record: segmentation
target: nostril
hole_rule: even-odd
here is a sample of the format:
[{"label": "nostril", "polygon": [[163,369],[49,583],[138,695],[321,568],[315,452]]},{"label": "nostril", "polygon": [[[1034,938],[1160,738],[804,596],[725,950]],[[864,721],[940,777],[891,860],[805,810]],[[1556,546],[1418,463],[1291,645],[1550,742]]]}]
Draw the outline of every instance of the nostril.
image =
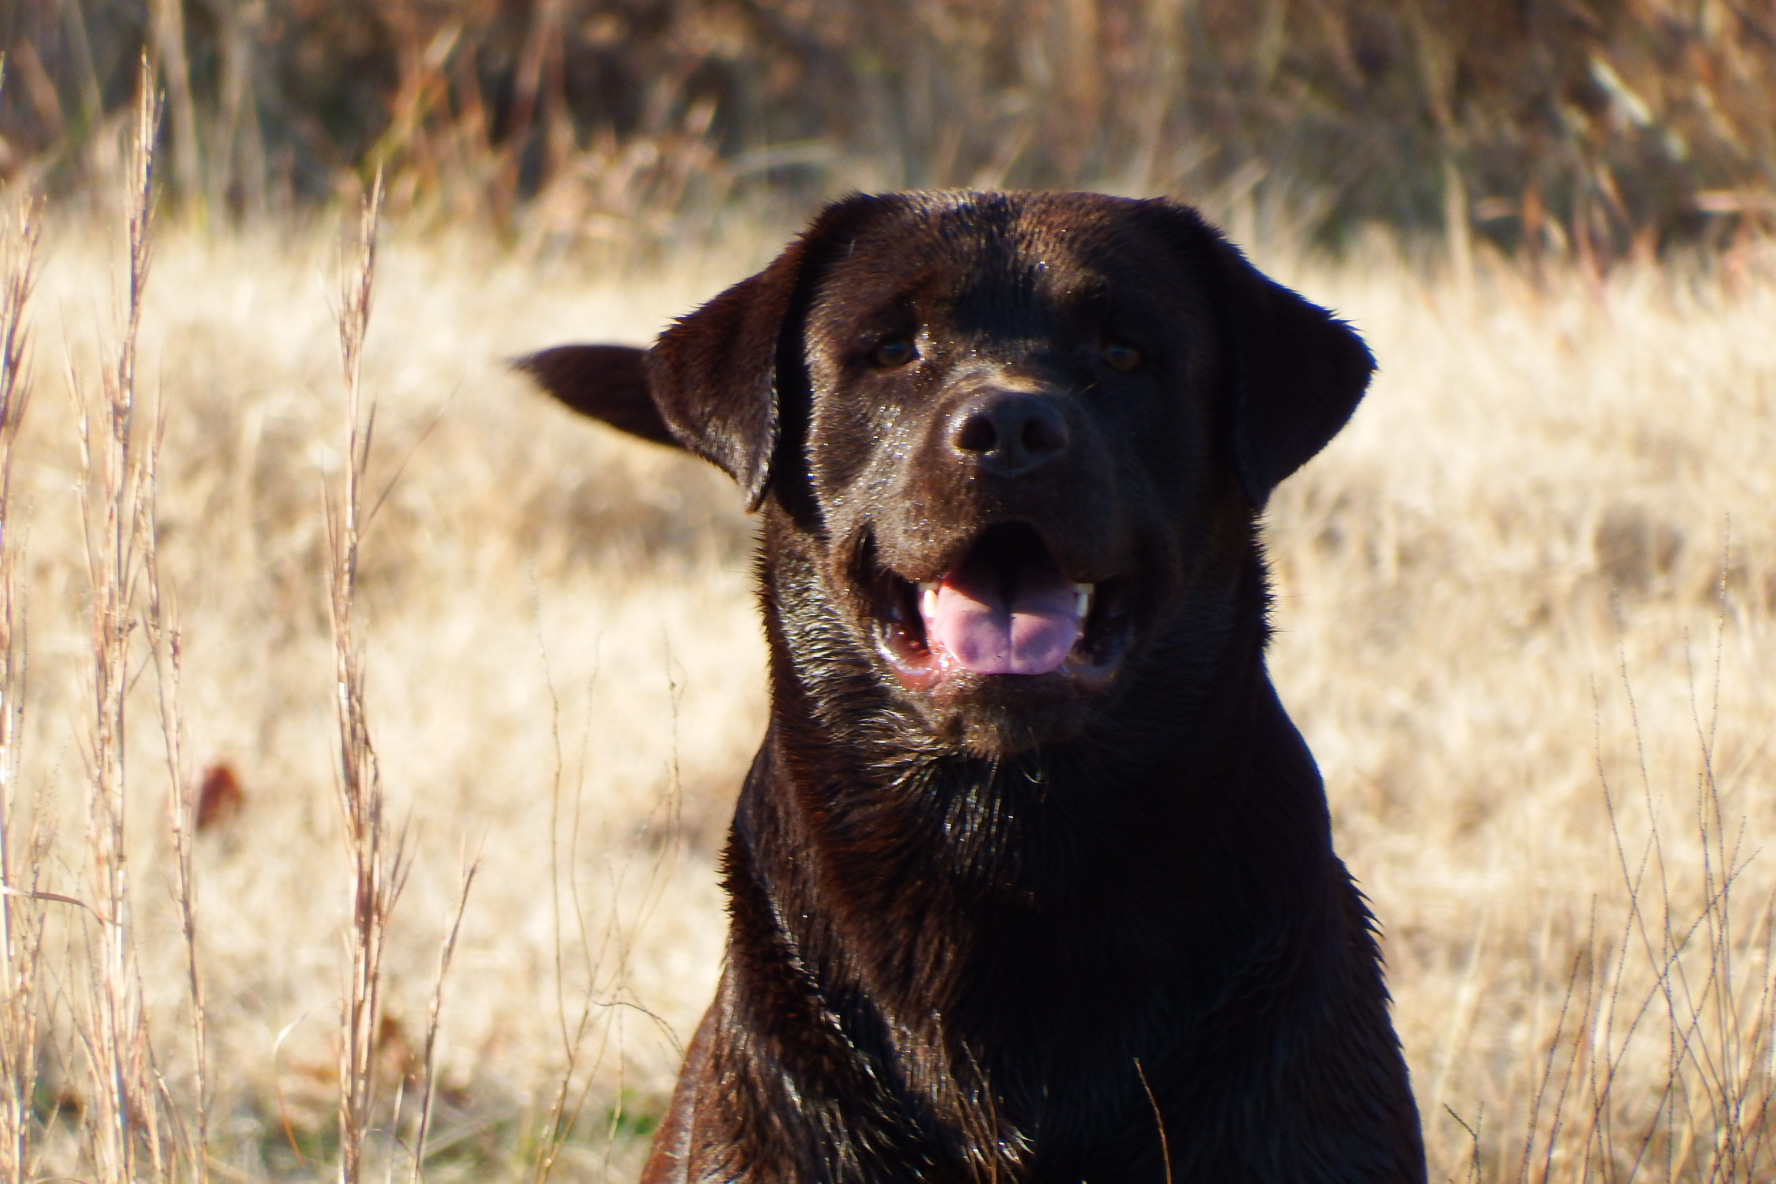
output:
[{"label": "nostril", "polygon": [[968,415],[958,429],[955,438],[956,446],[963,451],[975,453],[990,453],[998,447],[999,434],[991,409],[979,409]]},{"label": "nostril", "polygon": [[1032,455],[1039,456],[1063,451],[1068,442],[1065,420],[1058,415],[1037,413],[1032,415],[1023,425],[1022,440],[1024,448]]}]

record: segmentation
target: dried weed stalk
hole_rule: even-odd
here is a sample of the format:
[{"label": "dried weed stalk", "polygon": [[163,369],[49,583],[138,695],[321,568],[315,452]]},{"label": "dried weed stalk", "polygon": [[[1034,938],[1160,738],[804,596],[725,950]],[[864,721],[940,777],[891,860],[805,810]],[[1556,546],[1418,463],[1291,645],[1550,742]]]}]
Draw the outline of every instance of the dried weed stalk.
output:
[{"label": "dried weed stalk", "polygon": [[93,876],[88,904],[99,920],[99,942],[79,1033],[90,1067],[89,1150],[97,1177],[108,1184],[128,1184],[168,1176],[171,1150],[160,1102],[161,1088],[144,1015],[144,997],[136,953],[128,845],[126,721],[132,647],[147,550],[152,544],[152,493],[149,470],[139,453],[135,418],[137,342],[151,255],[155,140],[162,110],[146,66],[128,154],[126,306],[115,362],[105,373],[98,425],[84,403],[77,374],[69,379],[80,405],[81,496],[89,593],[93,672],[86,828]]},{"label": "dried weed stalk", "polygon": [[0,225],[0,957],[5,960],[0,982],[0,1178],[11,1184],[24,1184],[30,1177],[34,1098],[40,1035],[39,975],[43,932],[38,907],[33,899],[44,854],[44,836],[34,815],[27,820],[20,801],[18,740],[22,721],[25,674],[22,589],[17,573],[21,548],[11,496],[11,479],[16,447],[28,400],[28,306],[35,280],[41,225],[37,206],[25,202]]},{"label": "dried weed stalk", "polygon": [[374,413],[364,414],[361,395],[361,364],[374,290],[377,230],[384,192],[379,174],[363,207],[357,256],[347,273],[337,325],[348,400],[344,487],[334,492],[328,517],[331,621],[336,670],[336,707],[340,749],[338,784],[351,872],[351,913],[347,937],[349,977],[343,1002],[339,1115],[341,1141],[340,1178],[343,1184],[355,1184],[363,1178],[365,1142],[373,1121],[377,1040],[382,1010],[382,965],[391,914],[405,877],[402,837],[389,834],[384,794],[367,717],[362,647],[354,621],[365,474],[373,436]]}]

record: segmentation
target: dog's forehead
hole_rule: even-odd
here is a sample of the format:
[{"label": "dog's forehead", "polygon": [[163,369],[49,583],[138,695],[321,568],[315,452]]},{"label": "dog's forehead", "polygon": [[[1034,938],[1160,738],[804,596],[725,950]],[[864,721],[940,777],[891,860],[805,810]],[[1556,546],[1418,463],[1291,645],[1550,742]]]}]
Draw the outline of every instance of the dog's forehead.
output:
[{"label": "dog's forehead", "polygon": [[1187,269],[1167,265],[1168,245],[1159,240],[1139,201],[1082,193],[1032,194],[935,192],[903,195],[834,248],[814,302],[815,313],[840,319],[867,318],[893,308],[935,305],[957,314],[1024,311],[1094,300],[1110,302],[1171,293],[1188,286]]}]

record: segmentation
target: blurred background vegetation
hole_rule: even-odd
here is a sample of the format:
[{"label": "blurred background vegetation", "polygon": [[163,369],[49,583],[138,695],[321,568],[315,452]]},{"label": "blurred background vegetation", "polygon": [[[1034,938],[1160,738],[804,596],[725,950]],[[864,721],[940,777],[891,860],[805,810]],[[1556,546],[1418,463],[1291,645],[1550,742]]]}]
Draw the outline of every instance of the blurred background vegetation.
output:
[{"label": "blurred background vegetation", "polygon": [[810,202],[846,189],[938,185],[1101,188],[1254,201],[1322,245],[1339,246],[1377,223],[1416,238],[1485,239],[1512,253],[1567,255],[1593,267],[1690,243],[1719,248],[1776,226],[1776,0],[3,0],[0,27],[8,80],[0,97],[0,172],[66,195],[92,190],[134,91],[141,54],[153,58],[168,97],[162,174],[183,210],[202,219],[233,219],[329,203],[378,165],[387,171],[395,214],[484,223],[534,246],[575,239],[664,243],[696,232],[725,209],[779,210],[793,223]]}]

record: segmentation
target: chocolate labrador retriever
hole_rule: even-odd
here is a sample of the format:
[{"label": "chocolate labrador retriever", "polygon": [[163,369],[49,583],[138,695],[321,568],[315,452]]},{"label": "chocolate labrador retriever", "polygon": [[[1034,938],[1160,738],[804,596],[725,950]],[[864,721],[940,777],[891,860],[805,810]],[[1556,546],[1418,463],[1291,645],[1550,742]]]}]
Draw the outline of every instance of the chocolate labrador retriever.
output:
[{"label": "chocolate labrador retriever", "polygon": [[1341,428],[1365,390],[1373,360],[1350,327],[1259,273],[1188,206],[1094,195],[937,192],[853,197],[828,207],[773,263],[667,329],[651,349],[566,345],[520,364],[567,405],[638,435],[689,450],[730,473],[761,517],[760,596],[770,648],[770,726],[742,790],[724,862],[732,928],[717,996],[695,1036],[643,1179],[664,1182],[1423,1182],[1426,1171],[1416,1110],[1391,1022],[1371,915],[1330,843],[1328,808],[1314,761],[1275,695],[1264,661],[1270,603],[1257,523],[1270,491]]}]

